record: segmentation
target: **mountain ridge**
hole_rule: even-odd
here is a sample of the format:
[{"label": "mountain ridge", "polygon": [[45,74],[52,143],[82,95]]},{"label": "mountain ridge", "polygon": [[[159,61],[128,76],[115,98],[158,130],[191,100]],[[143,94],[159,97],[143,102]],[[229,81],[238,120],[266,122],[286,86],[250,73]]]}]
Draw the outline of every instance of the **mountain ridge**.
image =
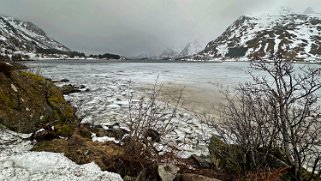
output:
[{"label": "mountain ridge", "polygon": [[18,60],[25,59],[37,59],[41,57],[44,58],[64,58],[78,56],[84,56],[84,54],[78,52],[72,51],[67,47],[54,39],[49,37],[46,32],[33,23],[28,21],[24,21],[19,19],[7,16],[0,16],[0,56],[8,59],[12,59],[17,58]]},{"label": "mountain ridge", "polygon": [[283,55],[283,58],[287,60],[306,61],[321,61],[321,15],[317,14],[311,14],[307,15],[294,12],[289,10],[285,10],[277,14],[255,16],[246,16],[244,15],[239,18],[230,26],[217,38],[206,45],[205,49],[199,53],[192,56],[191,59],[198,60],[223,60],[227,59],[248,60],[261,60],[270,59],[277,54]]},{"label": "mountain ridge", "polygon": [[191,56],[202,51],[202,47],[203,48],[199,42],[195,40],[196,41],[190,42],[188,43],[177,56],[177,58],[183,58],[183,59],[187,57]]}]

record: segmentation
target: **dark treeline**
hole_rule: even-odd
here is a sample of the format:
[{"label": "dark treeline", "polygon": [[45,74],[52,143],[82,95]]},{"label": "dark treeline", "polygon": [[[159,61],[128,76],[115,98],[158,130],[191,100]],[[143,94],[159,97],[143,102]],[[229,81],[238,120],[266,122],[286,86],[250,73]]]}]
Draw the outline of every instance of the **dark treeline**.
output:
[{"label": "dark treeline", "polygon": [[103,54],[95,55],[91,55],[88,57],[99,59],[118,59],[122,58],[118,55],[107,53]]},{"label": "dark treeline", "polygon": [[67,55],[72,58],[77,57],[86,57],[85,53],[74,51],[69,51],[71,52],[65,51],[63,51],[55,49],[47,49],[37,48],[36,51],[36,53],[47,54],[52,54]]}]

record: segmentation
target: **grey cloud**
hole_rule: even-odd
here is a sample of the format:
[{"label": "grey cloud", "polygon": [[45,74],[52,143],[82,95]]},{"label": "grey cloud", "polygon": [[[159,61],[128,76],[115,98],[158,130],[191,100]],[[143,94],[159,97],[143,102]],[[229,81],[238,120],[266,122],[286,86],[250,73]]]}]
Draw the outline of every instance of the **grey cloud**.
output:
[{"label": "grey cloud", "polygon": [[16,17],[33,22],[45,30],[49,35],[73,49],[90,53],[95,53],[112,52],[129,56],[143,53],[158,54],[167,47],[179,50],[188,42],[196,40],[200,41],[203,45],[212,40],[222,33],[235,19],[244,14],[254,14],[275,9],[282,6],[289,7],[302,12],[306,7],[311,6],[317,11],[321,11],[321,0],[224,0],[226,1],[218,0],[9,0],[0,0],[0,13]]}]

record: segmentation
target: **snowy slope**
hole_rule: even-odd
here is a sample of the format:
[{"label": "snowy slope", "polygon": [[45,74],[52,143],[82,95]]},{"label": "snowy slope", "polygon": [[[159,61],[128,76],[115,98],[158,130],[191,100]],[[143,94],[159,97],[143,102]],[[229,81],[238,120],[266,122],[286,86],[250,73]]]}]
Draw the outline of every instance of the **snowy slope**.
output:
[{"label": "snowy slope", "polygon": [[20,134],[4,129],[0,127],[0,180],[16,181],[21,180],[42,180],[73,181],[80,180],[91,181],[93,180],[98,181],[102,180],[111,181],[122,181],[120,175],[108,172],[103,172],[96,164],[92,163],[81,165],[76,164],[61,154],[57,153],[39,152],[31,152],[29,151],[32,147],[31,141],[23,140],[31,135]]},{"label": "snowy slope", "polygon": [[10,17],[0,16],[0,52],[3,56],[3,54],[10,54],[19,53],[24,54],[31,53],[35,53],[37,49],[41,48],[42,49],[52,49],[69,52],[70,50],[66,47],[60,43],[53,39],[48,37],[44,31],[32,23],[23,21]]},{"label": "snowy slope", "polygon": [[220,59],[229,59],[233,58],[246,60],[257,59],[269,59],[275,55],[280,54],[287,60],[310,61],[320,61],[321,55],[321,15],[316,13],[310,14],[300,14],[287,9],[283,9],[275,13],[264,14],[257,16],[242,16],[237,20],[220,36],[216,39],[208,43],[205,49],[192,57],[195,59],[203,60]]},{"label": "snowy slope", "polygon": [[198,53],[199,52],[203,49],[203,48],[198,41],[195,41],[188,43],[184,48],[179,54],[177,57],[180,58],[188,57]]}]

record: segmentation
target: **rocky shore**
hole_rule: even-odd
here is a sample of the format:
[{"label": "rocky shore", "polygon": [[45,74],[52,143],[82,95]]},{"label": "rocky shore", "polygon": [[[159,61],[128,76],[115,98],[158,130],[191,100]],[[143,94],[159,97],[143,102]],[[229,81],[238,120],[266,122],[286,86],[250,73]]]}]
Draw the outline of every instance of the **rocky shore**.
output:
[{"label": "rocky shore", "polygon": [[[243,146],[224,141],[219,137],[213,125],[201,114],[193,112],[193,107],[184,107],[192,93],[189,89],[186,94],[176,86],[166,87],[156,84],[148,88],[138,87],[135,83],[120,77],[123,72],[112,72],[108,75],[104,74],[76,75],[62,78],[52,76],[48,79],[30,72],[24,67],[0,61],[0,179],[15,180],[50,180],[54,179],[65,180],[135,180],[139,181],[152,180],[177,180],[186,181],[203,180],[207,181],[228,180],[255,178],[280,178],[292,168],[287,164],[282,150],[276,150],[272,153],[267,155],[273,170],[262,170],[262,173],[241,173],[247,165]],[[262,154],[264,150],[256,150]]]},{"label": "rocky shore", "polygon": [[118,174],[103,171],[93,162],[82,165],[78,165],[70,160],[61,153],[37,152],[31,151],[36,143],[36,145],[44,141],[55,140],[68,140],[74,133],[78,125],[78,120],[74,113],[74,108],[69,105],[65,100],[59,88],[54,85],[51,81],[32,73],[26,71],[26,67],[10,63],[0,62],[0,159],[0,180],[50,180],[54,179],[63,180],[122,180]]},{"label": "rocky shore", "polygon": [[[1,137],[0,141],[1,151],[1,166],[0,171],[3,179],[36,179],[49,180],[55,178],[74,180],[80,178],[93,180],[148,180],[152,178],[159,180],[193,180],[201,178],[205,180],[215,180],[209,177],[224,178],[225,174],[213,170],[213,165],[204,155],[208,155],[207,137],[204,131],[210,131],[209,127],[205,130],[203,123],[199,122],[194,115],[182,109],[155,99],[155,104],[159,105],[158,109],[163,111],[159,113],[158,118],[162,118],[159,124],[148,130],[147,138],[151,140],[156,155],[131,153],[137,149],[133,144],[131,124],[128,120],[130,115],[134,115],[135,109],[129,109],[130,105],[136,105],[142,97],[150,94],[150,90],[146,92],[138,92],[130,86],[130,82],[113,78],[108,80],[108,84],[103,87],[97,88],[84,85],[76,85],[66,79],[56,81],[52,81],[27,71],[24,67],[18,67],[9,63],[1,62],[0,81],[1,94],[0,113]],[[169,128],[166,133],[158,130],[167,123]],[[147,107],[149,102],[140,102]],[[116,172],[121,175],[114,174],[106,171]],[[96,93],[103,90],[103,95]],[[143,141],[137,145],[144,145]]]}]

